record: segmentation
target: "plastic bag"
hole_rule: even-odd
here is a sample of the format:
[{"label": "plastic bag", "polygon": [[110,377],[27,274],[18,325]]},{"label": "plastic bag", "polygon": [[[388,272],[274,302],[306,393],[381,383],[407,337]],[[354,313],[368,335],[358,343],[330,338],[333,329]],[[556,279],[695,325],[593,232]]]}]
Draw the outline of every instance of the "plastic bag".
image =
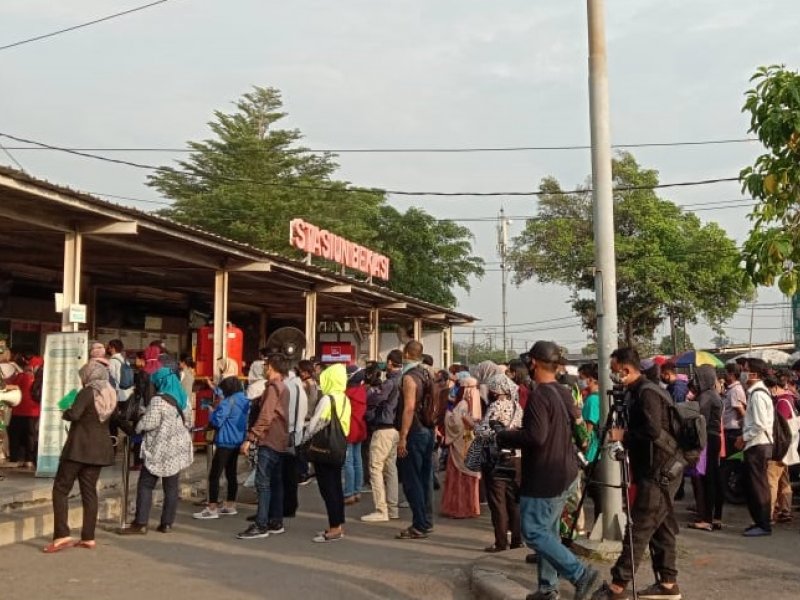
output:
[{"label": "plastic bag", "polygon": [[57,405],[60,410],[64,411],[70,408],[74,403],[79,393],[77,389],[73,389],[65,395],[62,399],[58,401]]}]

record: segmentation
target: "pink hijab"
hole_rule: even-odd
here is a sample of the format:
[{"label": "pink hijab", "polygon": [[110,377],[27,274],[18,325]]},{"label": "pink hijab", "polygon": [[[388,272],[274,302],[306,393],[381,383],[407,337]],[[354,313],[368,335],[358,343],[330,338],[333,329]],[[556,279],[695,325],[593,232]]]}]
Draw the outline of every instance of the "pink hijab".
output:
[{"label": "pink hijab", "polygon": [[162,367],[158,357],[162,354],[162,349],[160,345],[156,343],[151,343],[144,351],[145,362],[144,369],[145,372],[151,375]]}]

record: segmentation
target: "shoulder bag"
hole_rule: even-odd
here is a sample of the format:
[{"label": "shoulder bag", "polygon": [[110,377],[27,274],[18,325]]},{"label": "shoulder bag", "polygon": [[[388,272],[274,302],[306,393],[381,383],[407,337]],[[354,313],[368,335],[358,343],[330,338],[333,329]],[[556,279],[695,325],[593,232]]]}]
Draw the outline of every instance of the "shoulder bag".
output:
[{"label": "shoulder bag", "polygon": [[306,459],[311,462],[321,464],[340,467],[344,465],[346,453],[346,439],[337,410],[335,398],[328,396],[331,408],[331,416],[329,424],[313,435],[305,447],[304,452]]}]

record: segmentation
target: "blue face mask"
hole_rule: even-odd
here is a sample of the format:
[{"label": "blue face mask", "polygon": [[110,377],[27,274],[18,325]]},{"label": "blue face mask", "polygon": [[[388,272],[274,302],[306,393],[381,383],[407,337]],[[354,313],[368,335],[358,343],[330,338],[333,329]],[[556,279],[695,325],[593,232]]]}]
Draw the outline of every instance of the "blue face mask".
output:
[{"label": "blue face mask", "polygon": [[577,384],[579,389],[582,391],[588,388],[588,383],[583,379],[579,379]]}]

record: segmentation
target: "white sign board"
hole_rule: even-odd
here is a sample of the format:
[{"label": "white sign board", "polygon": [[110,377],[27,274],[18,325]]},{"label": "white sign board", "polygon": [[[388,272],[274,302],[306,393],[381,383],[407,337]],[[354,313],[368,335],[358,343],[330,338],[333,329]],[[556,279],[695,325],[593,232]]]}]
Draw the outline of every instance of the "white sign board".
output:
[{"label": "white sign board", "polygon": [[62,420],[62,412],[58,407],[58,403],[71,389],[81,389],[81,384],[78,372],[81,366],[87,362],[88,354],[88,332],[49,333],[46,337],[44,359],[44,374],[43,378],[37,468],[36,477],[51,477],[55,475],[60,459],[61,451],[66,439],[68,427],[66,422]]},{"label": "white sign board", "polygon": [[68,318],[69,323],[79,323],[84,324],[87,320],[87,306],[83,304],[71,304],[69,307]]}]

